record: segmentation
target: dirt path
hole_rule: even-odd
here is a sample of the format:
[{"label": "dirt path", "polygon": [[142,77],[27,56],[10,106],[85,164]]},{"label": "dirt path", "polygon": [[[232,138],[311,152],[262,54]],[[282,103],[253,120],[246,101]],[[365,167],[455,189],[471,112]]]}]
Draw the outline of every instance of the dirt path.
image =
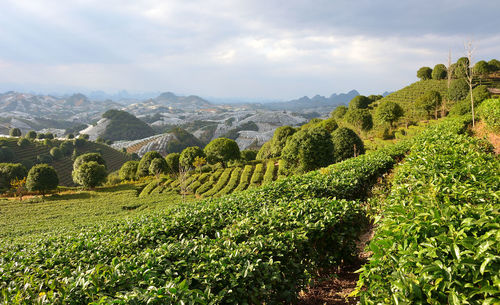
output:
[{"label": "dirt path", "polygon": [[373,236],[374,231],[371,225],[365,233],[361,235],[357,245],[358,253],[358,257],[353,263],[329,270],[323,275],[311,286],[307,290],[300,293],[298,305],[348,305],[355,304],[359,301],[359,297],[347,297],[355,288],[360,275],[354,272],[359,269],[367,260],[371,253],[364,251],[366,246]]}]

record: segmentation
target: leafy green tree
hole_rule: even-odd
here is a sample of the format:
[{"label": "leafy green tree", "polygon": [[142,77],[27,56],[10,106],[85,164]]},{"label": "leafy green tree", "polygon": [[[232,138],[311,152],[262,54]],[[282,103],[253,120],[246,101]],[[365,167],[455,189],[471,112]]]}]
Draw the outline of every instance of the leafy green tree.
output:
[{"label": "leafy green tree", "polygon": [[251,161],[255,160],[257,155],[257,151],[253,150],[245,150],[241,151],[241,156],[242,160],[247,161]]},{"label": "leafy green tree", "polygon": [[437,64],[432,71],[432,79],[437,80],[447,79],[447,69],[445,65],[443,64]]},{"label": "leafy green tree", "polygon": [[417,77],[421,79],[422,80],[428,80],[432,78],[432,69],[429,67],[421,67],[417,72]]},{"label": "leafy green tree", "polygon": [[416,103],[416,107],[426,112],[429,117],[433,111],[434,113],[435,111],[435,117],[437,120],[437,111],[442,102],[442,98],[439,92],[434,90],[430,90],[418,98]]},{"label": "leafy green tree", "polygon": [[373,121],[372,116],[368,110],[366,109],[349,109],[344,118],[345,121],[350,124],[356,128],[360,131],[367,131],[373,128]]},{"label": "leafy green tree", "polygon": [[28,173],[26,182],[26,186],[29,191],[37,191],[44,195],[46,194],[46,192],[57,188],[59,181],[57,173],[53,167],[46,164],[39,164],[34,166],[30,169]]},{"label": "leafy green tree", "polygon": [[331,134],[325,129],[321,127],[316,127],[314,128],[301,130],[292,135],[290,139],[287,142],[282,152],[282,158],[285,172],[290,173],[303,173],[322,167],[326,166],[334,162],[333,155],[334,146],[333,146]]},{"label": "leafy green tree", "polygon": [[20,137],[22,134],[20,129],[18,128],[11,128],[9,132],[10,136],[15,137]]},{"label": "leafy green tree", "polygon": [[368,108],[368,107],[372,101],[368,98],[367,97],[362,95],[359,95],[355,97],[349,102],[349,110],[358,109],[364,109]]},{"label": "leafy green tree", "polygon": [[37,163],[42,164],[46,164],[50,163],[54,160],[52,156],[49,154],[39,154],[36,159]]},{"label": "leafy green tree", "polygon": [[372,103],[383,98],[383,96],[381,95],[369,95],[368,98],[369,99],[371,100],[371,104]]},{"label": "leafy green tree", "polygon": [[348,110],[348,108],[347,107],[343,105],[339,105],[331,112],[330,116],[335,119],[339,120],[342,119]]},{"label": "leafy green tree", "polygon": [[149,169],[149,173],[157,177],[161,174],[165,174],[167,171],[168,167],[166,162],[164,158],[156,158],[151,161]]},{"label": "leafy green tree", "polygon": [[193,162],[193,166],[197,169],[198,172],[201,172],[201,169],[207,162],[205,157],[201,157],[197,156]]},{"label": "leafy green tree", "polygon": [[62,153],[67,156],[71,154],[73,150],[74,146],[72,142],[70,141],[64,141],[59,145],[59,149],[60,147]]},{"label": "leafy green tree", "polygon": [[94,161],[102,165],[106,168],[106,162],[101,155],[102,154],[96,153],[87,153],[81,155],[77,157],[76,158],[73,164],[73,170],[75,170],[81,165],[84,163],[91,162],[89,161]]},{"label": "leafy green tree", "polygon": [[17,143],[18,146],[24,148],[28,147],[30,143],[30,141],[26,138],[20,138]]},{"label": "leafy green tree", "polygon": [[90,161],[82,164],[76,169],[72,173],[72,177],[74,182],[86,188],[93,188],[97,186],[102,185],[106,180],[107,176],[106,167],[103,165],[95,161]]},{"label": "leafy green tree", "polygon": [[462,57],[457,60],[455,68],[453,71],[454,75],[455,78],[458,79],[466,77],[467,73],[467,69],[469,68],[469,59],[466,57]]},{"label": "leafy green tree", "polygon": [[[275,131],[271,140],[270,141],[270,153],[268,157],[266,158],[273,158],[281,156],[282,151],[284,147],[286,144],[287,139],[289,139],[297,130],[294,128],[290,126],[281,126],[283,127],[278,127]],[[312,121],[315,119],[311,120]]]},{"label": "leafy green tree", "polygon": [[75,138],[73,133],[68,133],[70,134],[67,134],[66,138],[70,140]]},{"label": "leafy green tree", "polygon": [[58,160],[62,158],[63,154],[60,148],[58,147],[53,147],[50,151],[50,155],[52,156],[54,160]]},{"label": "leafy green tree", "polygon": [[37,134],[36,131],[32,130],[30,131],[26,134],[26,138],[31,139],[35,139],[37,138]]},{"label": "leafy green tree", "polygon": [[180,157],[180,153],[169,153],[165,158],[167,165],[167,172],[171,174],[175,174],[179,172],[179,167],[180,161],[179,163]]},{"label": "leafy green tree", "polygon": [[320,122],[317,126],[323,127],[324,128],[330,133],[334,131],[334,130],[338,128],[338,125],[335,119],[333,118],[329,118]]},{"label": "leafy green tree", "polygon": [[149,168],[152,160],[153,160],[157,158],[163,158],[163,157],[159,152],[155,151],[151,151],[144,154],[144,155],[141,159],[138,166],[137,171],[137,176],[138,178],[148,176],[149,174]]},{"label": "leafy green tree", "polygon": [[301,130],[302,129],[312,128],[316,126],[323,121],[322,119],[318,118],[314,118],[310,120],[310,121],[305,124],[301,126]]},{"label": "leafy green tree", "polygon": [[500,70],[500,61],[496,59],[493,59],[488,62],[489,68],[490,71],[493,72]]},{"label": "leafy green tree", "polygon": [[375,115],[376,119],[382,122],[384,122],[389,123],[392,128],[394,122],[396,122],[399,118],[403,116],[403,110],[399,104],[391,101],[386,101],[381,104],[376,108]]},{"label": "leafy green tree", "polygon": [[193,167],[193,163],[196,157],[206,157],[206,153],[200,147],[196,146],[192,146],[184,149],[181,153],[179,159],[179,163],[182,168],[187,169]]},{"label": "leafy green tree", "polygon": [[474,66],[473,70],[475,75],[476,75],[479,77],[480,83],[481,85],[483,78],[484,78],[489,74],[490,70],[490,68],[487,62],[483,60],[479,61],[478,61]]},{"label": "leafy green tree", "polygon": [[256,157],[257,160],[263,160],[271,158],[271,140],[267,141],[269,142],[265,142],[259,150]]},{"label": "leafy green tree", "polygon": [[466,98],[469,93],[469,87],[466,80],[462,78],[462,79],[453,80],[451,83],[450,87],[448,90],[448,97],[450,100],[457,101],[461,100]]},{"label": "leafy green tree", "polygon": [[240,159],[240,151],[236,141],[225,138],[218,138],[213,140],[205,147],[204,151],[206,155],[207,160],[210,164],[214,164],[220,162],[224,164],[231,160],[236,160]]},{"label": "leafy green tree", "polygon": [[10,185],[12,181],[16,180],[20,180],[26,177],[27,175],[27,171],[26,167],[19,163],[0,163],[0,187],[9,188]]},{"label": "leafy green tree", "polygon": [[364,145],[361,139],[354,131],[350,129],[345,127],[341,127],[334,131],[331,135],[333,146],[333,150],[332,155],[335,162],[339,162],[349,158],[357,156],[365,153]]},{"label": "leafy green tree", "polygon": [[[480,86],[475,87],[472,92],[474,101],[475,104],[478,105],[483,101],[490,98],[491,97],[491,93],[488,91],[488,87],[485,85],[478,85]],[[470,98],[468,95],[468,97],[470,103]]]},{"label": "leafy green tree", "polygon": [[136,176],[137,170],[139,163],[139,161],[126,161],[122,166],[119,171],[119,176],[121,180],[136,180]]}]

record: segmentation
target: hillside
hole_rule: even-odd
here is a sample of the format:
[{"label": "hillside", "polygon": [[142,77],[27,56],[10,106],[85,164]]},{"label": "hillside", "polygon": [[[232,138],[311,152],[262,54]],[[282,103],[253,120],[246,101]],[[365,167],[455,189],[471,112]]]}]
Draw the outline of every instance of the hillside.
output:
[{"label": "hillside", "polygon": [[[3,143],[3,146],[6,146],[13,150],[14,156],[12,163],[35,164],[38,156],[49,155],[51,147],[59,146],[62,141],[56,140],[52,140],[50,146],[46,145],[39,141],[29,142],[24,148],[17,145],[18,138],[0,138]],[[107,164],[108,172],[112,172],[120,169],[123,164],[131,159],[129,156],[106,145],[88,141],[87,141],[80,147],[76,148],[79,155],[84,153],[93,152],[100,152]],[[70,154],[58,160],[54,160],[48,163],[49,165],[53,166],[58,174],[60,185],[67,186],[75,185],[72,180],[71,173],[73,166],[73,161]]]}]

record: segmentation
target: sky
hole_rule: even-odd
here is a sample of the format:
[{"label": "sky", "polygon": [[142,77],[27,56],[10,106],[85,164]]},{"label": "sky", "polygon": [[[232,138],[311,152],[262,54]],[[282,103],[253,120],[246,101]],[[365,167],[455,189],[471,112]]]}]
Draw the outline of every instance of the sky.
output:
[{"label": "sky", "polygon": [[416,73],[418,67],[446,63],[450,49],[454,60],[465,55],[464,43],[471,40],[475,48],[473,61],[500,58],[500,0],[375,1],[371,0],[246,0],[1,0],[0,5],[0,93],[8,90],[64,93],[100,90],[112,93],[125,89],[130,92],[171,91],[180,94],[191,94],[223,98],[288,99],[319,94],[327,96],[355,89],[366,95],[397,90],[417,80]]}]

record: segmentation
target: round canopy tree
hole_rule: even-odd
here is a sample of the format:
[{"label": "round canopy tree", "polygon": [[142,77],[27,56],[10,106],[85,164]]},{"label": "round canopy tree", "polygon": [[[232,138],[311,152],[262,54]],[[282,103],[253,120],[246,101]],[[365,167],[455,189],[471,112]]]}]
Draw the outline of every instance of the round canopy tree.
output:
[{"label": "round canopy tree", "polygon": [[421,79],[422,80],[428,80],[432,78],[432,69],[429,67],[421,67],[417,72],[417,77]]},{"label": "round canopy tree", "polygon": [[435,116],[437,120],[437,112],[438,108],[441,104],[442,100],[442,98],[439,92],[434,90],[432,90],[427,92],[423,95],[418,98],[416,103],[416,107],[426,112],[429,117],[433,111],[434,113],[435,111]]},{"label": "round canopy tree", "polygon": [[152,160],[149,169],[149,171],[151,175],[158,176],[167,172],[168,167],[166,162],[164,158],[157,158]]},{"label": "round canopy tree", "polygon": [[301,130],[294,134],[287,142],[282,152],[283,167],[283,172],[292,173],[302,173],[326,166],[334,162],[333,153],[334,149],[331,134],[325,129],[321,127],[316,127],[314,128]]},{"label": "round canopy tree", "polygon": [[281,156],[282,151],[284,147],[286,144],[287,139],[293,135],[296,131],[296,129],[290,126],[281,126],[283,127],[278,127],[275,131],[273,135],[273,137],[270,141],[270,156],[267,158],[272,158]]},{"label": "round canopy tree", "polygon": [[179,172],[179,167],[180,161],[179,163],[180,157],[180,153],[169,153],[165,158],[165,160],[167,164],[167,172],[171,174],[174,174]]},{"label": "round canopy tree", "polygon": [[119,171],[119,175],[120,179],[125,180],[135,180],[136,178],[137,169],[139,164],[139,161],[126,161],[122,166]]},{"label": "round canopy tree", "polygon": [[432,71],[432,79],[437,80],[441,80],[446,78],[447,76],[447,69],[445,65],[443,64],[437,64]]},{"label": "round canopy tree", "polygon": [[72,177],[74,182],[86,188],[93,188],[97,186],[102,185],[106,180],[107,174],[105,166],[95,161],[90,161],[82,164],[75,170],[72,173]]},{"label": "round canopy tree", "polygon": [[32,130],[30,131],[26,134],[26,135],[27,138],[31,139],[35,139],[37,138],[37,134],[36,131]]},{"label": "round canopy tree", "polygon": [[213,140],[205,147],[204,151],[206,155],[207,160],[210,164],[214,164],[220,162],[224,164],[228,161],[240,159],[240,151],[237,143],[233,140],[225,138],[218,138]]},{"label": "round canopy tree", "polygon": [[196,157],[206,157],[206,154],[200,147],[196,146],[192,146],[184,149],[181,153],[179,158],[179,162],[180,166],[186,169],[192,168],[193,167],[193,163]]},{"label": "round canopy tree", "polygon": [[75,170],[82,164],[87,162],[94,161],[102,165],[106,168],[106,163],[101,154],[97,153],[87,153],[81,155],[76,158],[73,164],[73,170]]},{"label": "round canopy tree", "polygon": [[342,119],[347,111],[348,109],[347,107],[343,105],[339,105],[331,112],[330,116],[335,119]]},{"label": "round canopy tree", "polygon": [[144,155],[141,159],[138,166],[137,171],[137,177],[144,177],[149,175],[149,168],[152,160],[156,159],[157,158],[163,158],[163,157],[159,152],[155,151],[151,151],[144,154]]},{"label": "round canopy tree", "polygon": [[259,150],[256,157],[257,160],[262,160],[272,158],[271,155],[271,140],[270,140],[266,142],[265,142]]},{"label": "round canopy tree", "polygon": [[348,128],[342,127],[334,131],[331,136],[334,149],[332,154],[335,162],[339,162],[349,158],[357,156],[364,153],[365,151],[363,142],[359,136],[352,130]]},{"label": "round canopy tree", "polygon": [[466,57],[462,57],[457,60],[455,68],[453,71],[454,75],[455,78],[460,79],[458,78],[463,78],[467,76],[467,71],[469,68],[469,59]]},{"label": "round canopy tree", "polygon": [[367,97],[362,95],[359,95],[355,97],[349,102],[349,110],[356,109],[364,109],[368,108],[368,106],[372,101],[368,98]]},{"label": "round canopy tree", "polygon": [[29,191],[39,191],[43,196],[46,192],[57,188],[59,181],[58,176],[54,168],[46,164],[39,164],[32,167],[28,173],[26,182],[26,186]]},{"label": "round canopy tree", "polygon": [[500,61],[496,59],[493,59],[488,62],[489,68],[489,70],[493,72],[496,71],[500,70]]},{"label": "round canopy tree", "polygon": [[10,136],[16,137],[20,137],[22,134],[20,129],[18,128],[11,128],[9,132]]},{"label": "round canopy tree", "polygon": [[393,123],[397,121],[403,114],[403,110],[398,103],[397,103],[390,101],[386,101],[381,104],[377,107],[375,112],[375,116],[378,121],[389,123],[392,128],[393,124]]},{"label": "round canopy tree", "polygon": [[22,179],[27,176],[28,171],[27,170],[25,166],[19,163],[0,163],[0,186],[7,188],[9,188],[12,181],[17,179],[18,180]]},{"label": "round canopy tree", "polygon": [[367,109],[349,109],[344,118],[346,122],[350,124],[356,128],[360,131],[366,131],[370,130],[373,126],[373,122],[372,117],[370,113]]},{"label": "round canopy tree", "polygon": [[335,119],[333,118],[329,118],[322,121],[317,125],[324,128],[330,133],[332,132],[339,127]]},{"label": "round canopy tree", "polygon": [[458,101],[466,98],[469,93],[469,87],[467,81],[464,79],[458,79],[452,81],[449,89],[448,90],[448,98],[454,101]]}]

